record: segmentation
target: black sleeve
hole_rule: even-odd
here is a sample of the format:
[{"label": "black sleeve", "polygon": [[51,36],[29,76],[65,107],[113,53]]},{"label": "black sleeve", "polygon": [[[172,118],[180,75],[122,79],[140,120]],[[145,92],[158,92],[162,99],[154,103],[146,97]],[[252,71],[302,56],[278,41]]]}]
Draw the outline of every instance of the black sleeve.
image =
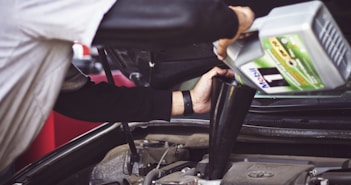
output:
[{"label": "black sleeve", "polygon": [[140,87],[127,88],[125,87],[117,87],[104,82],[96,84],[90,81],[79,90],[68,92],[62,92],[60,93],[55,105],[54,110],[65,115],[76,119],[95,122],[116,121],[138,121],[161,120],[169,120],[171,115],[172,97],[171,91],[155,90],[150,88]]},{"label": "black sleeve", "polygon": [[238,22],[236,14],[221,0],[118,0],[115,4],[104,17],[98,29],[94,39],[94,44],[125,46],[134,47],[156,45],[156,47],[160,47],[184,44],[201,43],[205,43],[212,42],[220,38],[231,38],[236,34],[238,27]]}]

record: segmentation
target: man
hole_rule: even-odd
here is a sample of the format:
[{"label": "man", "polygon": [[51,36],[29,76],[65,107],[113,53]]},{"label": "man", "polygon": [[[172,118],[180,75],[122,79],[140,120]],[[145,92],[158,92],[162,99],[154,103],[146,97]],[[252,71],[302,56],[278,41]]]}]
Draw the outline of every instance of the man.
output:
[{"label": "man", "polygon": [[[222,1],[216,0],[120,0],[88,0],[84,1],[76,0],[63,1],[43,0],[20,0],[16,1],[0,0],[0,75],[0,171],[4,169],[14,161],[29,145],[40,130],[54,104],[59,92],[66,73],[71,63],[72,57],[72,43],[77,41],[88,46],[101,44],[108,45],[118,43],[118,46],[151,48],[200,42],[212,42],[221,38],[217,52],[220,59],[224,58],[227,45],[239,38],[241,32],[248,28],[252,22],[254,16],[250,8],[240,7],[227,7]],[[182,95],[179,91],[174,94],[167,92],[161,92],[169,103],[169,115],[175,115],[184,113],[184,104]],[[204,94],[201,88],[209,90],[210,86],[198,88],[190,93],[194,103]],[[141,93],[140,101],[148,101],[156,92]],[[207,85],[211,84],[210,79],[213,75],[226,73],[216,69],[208,74]],[[206,104],[201,106],[206,111],[210,107]],[[197,107],[193,106],[194,111],[197,112]],[[151,104],[152,108],[157,105]]]}]

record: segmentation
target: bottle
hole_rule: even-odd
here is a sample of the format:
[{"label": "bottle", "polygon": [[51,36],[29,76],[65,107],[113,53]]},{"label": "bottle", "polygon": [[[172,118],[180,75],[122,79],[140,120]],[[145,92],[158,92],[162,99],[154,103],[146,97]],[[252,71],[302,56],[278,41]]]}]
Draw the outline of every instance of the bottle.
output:
[{"label": "bottle", "polygon": [[350,76],[351,66],[351,51],[349,43],[344,37],[340,29],[325,5],[320,1],[311,1],[273,8],[267,16],[257,18],[249,30],[253,35],[245,39],[239,40],[228,47],[227,52],[227,56],[224,62],[235,71],[237,81],[263,92],[267,94],[278,94],[312,91],[318,91],[334,89],[346,84]]}]

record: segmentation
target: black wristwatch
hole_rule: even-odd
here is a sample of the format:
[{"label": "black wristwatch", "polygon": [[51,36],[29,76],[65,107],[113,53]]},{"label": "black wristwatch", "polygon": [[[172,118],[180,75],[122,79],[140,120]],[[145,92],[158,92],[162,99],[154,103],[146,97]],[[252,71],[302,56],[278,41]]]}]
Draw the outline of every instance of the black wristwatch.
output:
[{"label": "black wristwatch", "polygon": [[191,96],[190,91],[182,91],[183,98],[184,104],[184,111],[183,115],[186,115],[184,116],[190,115],[194,113],[193,107],[192,100]]}]

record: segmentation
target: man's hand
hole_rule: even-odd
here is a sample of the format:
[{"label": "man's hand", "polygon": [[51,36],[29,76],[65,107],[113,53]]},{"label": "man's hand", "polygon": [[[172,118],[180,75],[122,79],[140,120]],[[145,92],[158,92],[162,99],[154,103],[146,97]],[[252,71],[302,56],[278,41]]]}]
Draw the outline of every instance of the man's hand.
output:
[{"label": "man's hand", "polygon": [[[194,113],[198,114],[205,113],[209,112],[211,107],[211,97],[212,81],[215,76],[221,76],[229,78],[234,78],[234,74],[233,70],[228,69],[224,69],[217,67],[213,68],[203,75],[201,77],[195,86],[190,92],[193,106]],[[184,110],[184,104],[183,97],[181,91],[174,91],[173,94],[172,115],[179,115],[183,114]]]},{"label": "man's hand", "polygon": [[229,78],[234,78],[234,73],[232,70],[219,68],[220,67],[215,67],[203,75],[192,90],[190,91],[192,99],[194,112],[197,113],[206,113],[210,111],[211,105],[211,97],[212,81],[215,76],[221,76]]},{"label": "man's hand", "polygon": [[242,33],[244,32],[250,27],[255,17],[254,12],[248,7],[233,6],[229,6],[236,14],[237,15],[239,24],[237,33],[233,38],[229,39],[220,39],[216,48],[217,56],[219,60],[224,60],[227,55],[226,51],[228,46],[233,43],[238,39],[244,38],[245,37],[249,35],[246,33]]}]

